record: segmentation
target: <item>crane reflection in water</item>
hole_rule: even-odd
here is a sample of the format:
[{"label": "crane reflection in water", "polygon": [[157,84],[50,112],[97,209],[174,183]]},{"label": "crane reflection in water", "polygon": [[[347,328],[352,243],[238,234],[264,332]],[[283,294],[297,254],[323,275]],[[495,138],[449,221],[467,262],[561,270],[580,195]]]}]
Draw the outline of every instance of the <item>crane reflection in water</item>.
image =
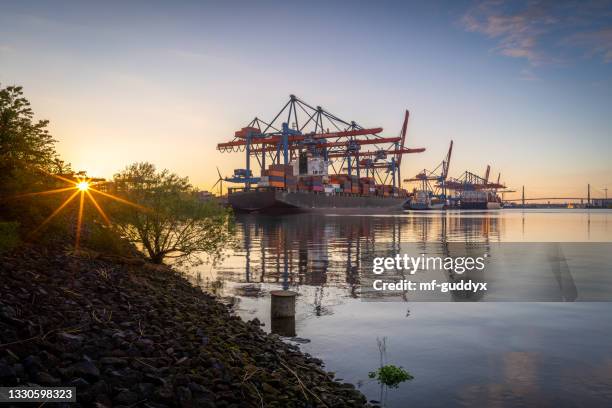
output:
[{"label": "crane reflection in water", "polygon": [[[491,278],[491,266],[498,268],[505,267],[499,260],[505,260],[512,252],[507,241],[531,240],[530,231],[547,228],[549,224],[537,217],[518,212],[449,212],[443,213],[402,214],[393,216],[324,215],[319,213],[310,213],[276,216],[237,214],[236,225],[238,246],[221,264],[206,272],[204,286],[224,297],[234,297],[234,302],[263,297],[271,290],[290,289],[299,292],[298,305],[309,307],[297,310],[310,316],[324,316],[333,313],[334,306],[350,299],[366,299],[402,301],[418,300],[413,293],[371,293],[366,290],[373,257],[393,257],[397,254],[439,256],[444,258],[477,257],[494,252],[485,271],[472,271],[468,274],[459,274],[452,271],[440,271],[432,277],[440,282],[454,282],[468,278],[476,282]],[[561,300],[570,301],[577,296],[560,246],[547,245],[542,247],[549,257],[539,261],[547,280],[552,275],[562,288]],[[481,301],[484,293],[468,291],[450,291],[442,300],[459,301]],[[591,234],[589,221],[584,239],[588,240]],[[409,278],[400,272],[395,276],[399,279]],[[532,221],[526,233],[526,218]],[[573,240],[576,231],[568,227]],[[525,246],[518,251],[527,251],[529,247]],[[504,240],[506,247],[498,245]]]},{"label": "crane reflection in water", "polygon": [[[445,256],[467,256],[473,253],[483,254],[490,242],[499,242],[504,220],[494,216],[453,217],[436,214],[429,216],[354,216],[350,215],[328,216],[320,214],[303,214],[280,216],[251,215],[239,214],[236,220],[238,247],[221,265],[216,266],[208,277],[206,286],[215,290],[220,296],[237,297],[241,300],[258,298],[273,289],[290,289],[299,292],[298,304],[306,307],[298,310],[310,316],[324,316],[332,313],[335,305],[364,296],[361,287],[373,256],[394,256],[399,253],[414,253],[437,254]],[[452,292],[453,300],[477,300],[471,292]],[[454,281],[457,277],[452,271],[445,276],[447,281]],[[411,298],[405,292],[400,294],[400,301],[407,301]]]}]

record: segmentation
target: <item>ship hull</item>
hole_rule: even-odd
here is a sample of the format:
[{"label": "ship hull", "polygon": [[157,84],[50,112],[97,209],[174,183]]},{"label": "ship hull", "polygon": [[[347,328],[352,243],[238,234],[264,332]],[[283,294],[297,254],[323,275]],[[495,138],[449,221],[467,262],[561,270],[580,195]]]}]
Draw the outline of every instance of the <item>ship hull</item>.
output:
[{"label": "ship hull", "polygon": [[409,209],[413,211],[420,211],[439,210],[443,210],[445,206],[444,203],[417,203],[411,202],[408,206]]},{"label": "ship hull", "polygon": [[292,192],[281,190],[251,190],[232,192],[228,197],[228,202],[234,210],[246,212],[268,212],[272,213],[328,210],[353,212],[375,210],[400,211],[407,198],[399,197],[386,197],[339,194],[330,194],[298,191]]},{"label": "ship hull", "polygon": [[460,209],[487,209],[487,202],[483,201],[484,202],[461,202],[460,205]]},{"label": "ship hull", "polygon": [[501,208],[501,204],[497,202],[461,202],[460,207],[460,209],[499,209]]}]

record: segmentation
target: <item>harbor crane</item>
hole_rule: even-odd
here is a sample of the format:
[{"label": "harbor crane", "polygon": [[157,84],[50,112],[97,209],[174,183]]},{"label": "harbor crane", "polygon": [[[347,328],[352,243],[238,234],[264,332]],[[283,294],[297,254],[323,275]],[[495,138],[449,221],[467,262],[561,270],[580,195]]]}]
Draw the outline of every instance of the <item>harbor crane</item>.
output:
[{"label": "harbor crane", "polygon": [[290,95],[289,100],[270,122],[256,117],[244,127],[236,131],[232,140],[217,145],[217,149],[222,152],[245,152],[245,168],[234,170],[234,177],[226,177],[225,181],[244,184],[247,189],[250,185],[260,180],[253,173],[252,159],[256,161],[262,173],[267,163],[288,165],[303,152],[322,157],[336,174],[345,169],[352,175],[361,176],[364,169],[367,177],[373,177],[383,184],[391,181],[393,187],[399,187],[401,159],[404,154],[425,152],[425,148],[407,148],[405,144],[409,113],[407,109],[399,137],[384,137],[378,134],[384,131],[382,127],[365,128],[354,121],[346,121],[318,106],[314,107],[294,95]]},{"label": "harbor crane", "polygon": [[434,195],[438,195],[441,199],[446,199],[446,182],[449,170],[453,147],[453,140],[451,140],[447,154],[443,160],[431,171],[426,169],[423,170],[413,178],[405,179],[404,182],[416,182],[420,183],[420,189],[424,191],[431,191]]}]

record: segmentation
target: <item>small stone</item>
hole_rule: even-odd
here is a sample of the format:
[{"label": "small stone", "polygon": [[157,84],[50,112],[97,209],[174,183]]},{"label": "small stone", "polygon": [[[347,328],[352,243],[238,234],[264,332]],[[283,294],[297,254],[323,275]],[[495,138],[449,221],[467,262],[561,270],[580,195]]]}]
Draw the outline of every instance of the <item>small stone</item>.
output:
[{"label": "small stone", "polygon": [[68,383],[69,386],[71,387],[75,387],[78,389],[80,389],[88,387],[90,384],[89,382],[82,378],[78,377],[79,378],[75,378]]},{"label": "small stone", "polygon": [[146,373],[148,374],[144,374],[144,379],[148,381],[149,382],[159,385],[164,386],[166,385],[166,381],[162,378],[151,374]]},{"label": "small stone", "polygon": [[42,369],[42,364],[40,358],[30,355],[23,360],[23,365],[26,370],[27,371],[32,374],[33,373],[37,372]]},{"label": "small stone", "polygon": [[90,387],[90,391],[95,394],[93,395],[102,394],[106,394],[110,393],[111,389],[111,388],[104,380],[100,380],[96,382]]},{"label": "small stone", "polygon": [[145,347],[151,347],[154,345],[154,341],[151,340],[146,338],[142,338],[137,341],[138,346],[139,345]]},{"label": "small stone", "polygon": [[123,367],[127,365],[127,361],[125,359],[117,357],[104,357],[99,360],[99,362],[103,365],[110,365],[118,367]]},{"label": "small stone", "polygon": [[83,336],[68,333],[61,332],[57,334],[58,339],[64,342],[70,343],[74,343],[78,344],[82,343],[84,339]]},{"label": "small stone", "polygon": [[193,393],[210,394],[210,390],[204,386],[200,384],[193,382],[191,382],[187,385],[192,392]]},{"label": "small stone", "polygon": [[147,399],[153,393],[155,388],[154,384],[144,382],[146,383],[138,383],[137,387],[137,391],[142,399]]},{"label": "small stone", "polygon": [[273,387],[267,383],[263,383],[262,388],[262,389],[266,394],[277,395],[278,393],[278,391]]},{"label": "small stone", "polygon": [[123,390],[114,398],[114,402],[118,404],[125,405],[131,405],[137,403],[139,399],[138,400],[138,396],[139,395],[134,392],[127,390]]},{"label": "small stone", "polygon": [[92,361],[84,360],[80,362],[73,365],[69,367],[69,371],[75,376],[82,377],[89,380],[97,380],[100,376],[100,372],[96,365]]},{"label": "small stone", "polygon": [[16,383],[17,379],[17,374],[14,368],[9,365],[4,363],[0,363],[0,383],[2,384],[13,385]]},{"label": "small stone", "polygon": [[36,382],[42,385],[56,386],[60,385],[61,381],[59,379],[52,376],[48,373],[43,371],[42,372],[38,372],[35,376],[36,380]]},{"label": "small stone", "polygon": [[184,408],[188,408],[192,406],[192,394],[189,388],[182,386],[178,387],[177,388],[177,393],[179,404]]},{"label": "small stone", "polygon": [[16,318],[17,314],[14,308],[10,306],[6,305],[0,304],[0,318],[4,318],[8,320]]},{"label": "small stone", "polygon": [[164,386],[162,387],[158,387],[155,391],[154,393],[155,397],[164,402],[168,403],[172,403],[174,398],[173,399],[174,396],[172,391],[173,390],[168,387]]}]

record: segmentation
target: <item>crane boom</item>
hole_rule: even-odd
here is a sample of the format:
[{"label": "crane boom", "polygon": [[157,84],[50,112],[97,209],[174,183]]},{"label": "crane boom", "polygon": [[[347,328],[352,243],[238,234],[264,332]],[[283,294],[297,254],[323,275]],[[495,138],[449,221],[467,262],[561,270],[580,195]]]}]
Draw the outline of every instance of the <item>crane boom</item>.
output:
[{"label": "crane boom", "polygon": [[[407,130],[407,128],[409,117],[409,110],[405,110],[405,116],[401,132],[401,137],[400,135],[401,141],[399,146],[400,150],[404,148]],[[398,167],[401,165],[402,156],[403,155],[400,154],[396,155],[396,159]]]},{"label": "crane boom", "polygon": [[[379,127],[377,128],[361,129],[324,133],[288,136],[288,141],[291,142],[301,141],[308,138],[315,139],[323,139],[332,138],[349,137],[363,135],[373,135],[382,132],[383,128]],[[276,145],[282,141],[282,136],[272,135],[273,136],[255,137],[250,141],[250,145],[265,144],[269,144]],[[247,145],[247,141],[241,138],[242,139],[218,144],[217,149],[232,147],[244,146]]]},{"label": "crane boom", "polygon": [[450,165],[451,158],[453,146],[453,140],[451,140],[448,152],[446,158],[443,168],[442,177],[445,180],[447,178]]}]

